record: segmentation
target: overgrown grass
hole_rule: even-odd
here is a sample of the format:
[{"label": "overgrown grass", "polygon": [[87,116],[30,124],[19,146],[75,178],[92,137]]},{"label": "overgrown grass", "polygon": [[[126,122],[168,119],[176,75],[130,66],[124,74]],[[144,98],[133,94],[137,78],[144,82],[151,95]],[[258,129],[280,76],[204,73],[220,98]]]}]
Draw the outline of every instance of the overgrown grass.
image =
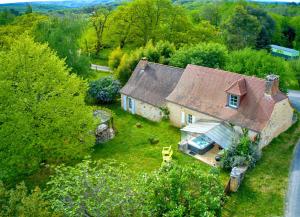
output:
[{"label": "overgrown grass", "polygon": [[300,137],[300,126],[299,122],[286,132],[280,135],[278,138],[274,139],[272,143],[263,150],[263,156],[255,168],[247,173],[243,182],[238,192],[231,195],[224,209],[223,216],[238,217],[260,217],[283,216],[284,210],[285,195],[288,187],[288,178],[291,161],[293,158],[293,152],[295,145]]},{"label": "overgrown grass", "polygon": [[[174,152],[173,159],[180,164],[186,164],[197,163],[201,165],[201,168],[205,174],[211,169],[211,167],[193,158],[178,151],[177,145],[180,140],[180,133],[179,129],[172,126],[166,121],[164,121],[157,123],[149,121],[141,117],[124,112],[120,107],[120,103],[118,102],[115,104],[108,107],[115,113],[114,122],[115,127],[117,130],[117,134],[114,139],[104,144],[97,145],[92,156],[94,160],[101,159],[114,159],[118,161],[126,163],[128,165],[129,169],[137,173],[144,172],[150,172],[160,167],[162,162],[162,156],[161,151],[164,146],[171,146]],[[153,145],[147,140],[152,137],[157,138],[160,143]],[[228,174],[222,172],[221,178],[225,185],[228,180]],[[135,124],[140,123],[143,127],[139,128]]]}]

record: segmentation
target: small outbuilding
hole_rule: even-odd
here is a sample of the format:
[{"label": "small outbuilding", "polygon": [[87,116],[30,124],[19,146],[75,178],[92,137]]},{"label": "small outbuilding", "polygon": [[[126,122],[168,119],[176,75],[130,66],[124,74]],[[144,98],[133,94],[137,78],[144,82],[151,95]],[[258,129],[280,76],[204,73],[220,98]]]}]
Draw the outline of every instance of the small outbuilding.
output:
[{"label": "small outbuilding", "polygon": [[271,52],[273,56],[276,56],[281,57],[285,59],[290,60],[299,58],[299,51],[297,50],[292,49],[276,45],[270,45],[271,49]]}]

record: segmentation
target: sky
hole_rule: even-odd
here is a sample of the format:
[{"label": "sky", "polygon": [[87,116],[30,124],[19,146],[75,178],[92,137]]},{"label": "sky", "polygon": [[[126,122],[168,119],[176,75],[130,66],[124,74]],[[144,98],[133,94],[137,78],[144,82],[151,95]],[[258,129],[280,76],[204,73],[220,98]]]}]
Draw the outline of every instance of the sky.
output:
[{"label": "sky", "polygon": [[[63,1],[61,0],[0,0],[0,4],[9,3],[24,2],[35,2],[39,1],[37,2],[46,1]],[[272,1],[288,2],[300,2],[300,0],[269,0]],[[261,1],[270,1],[268,0],[258,0]]]}]

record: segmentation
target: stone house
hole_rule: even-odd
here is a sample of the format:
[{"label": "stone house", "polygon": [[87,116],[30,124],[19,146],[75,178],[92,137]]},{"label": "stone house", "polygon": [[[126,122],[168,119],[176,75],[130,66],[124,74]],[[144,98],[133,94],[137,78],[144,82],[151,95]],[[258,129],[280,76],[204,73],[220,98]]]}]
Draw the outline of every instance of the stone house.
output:
[{"label": "stone house", "polygon": [[153,121],[160,121],[163,116],[162,108],[166,106],[166,99],[173,90],[177,84],[183,72],[183,69],[149,62],[146,60],[141,60],[138,64],[126,85],[120,90],[121,96],[121,104],[123,109],[128,112],[142,116]]},{"label": "stone house", "polygon": [[[170,122],[175,126],[180,127],[201,123],[202,129],[197,129],[203,133],[203,128],[208,129],[207,126],[212,126],[212,123],[219,123],[223,126],[218,126],[215,130],[230,126],[235,132],[240,133],[247,128],[250,139],[254,140],[259,138],[259,144],[261,149],[272,141],[271,140],[286,130],[292,125],[294,110],[290,104],[288,97],[279,90],[279,77],[274,75],[267,76],[266,79],[262,79],[216,69],[193,65],[188,65],[185,69],[181,69],[148,62],[145,60],[141,60],[127,84],[121,89],[122,101],[122,107],[126,110],[154,121],[159,121],[162,116],[160,109],[161,106],[166,106],[169,111]],[[217,137],[222,138],[222,135],[218,135]],[[209,128],[211,132],[214,130]],[[219,134],[223,132],[219,130]]]}]

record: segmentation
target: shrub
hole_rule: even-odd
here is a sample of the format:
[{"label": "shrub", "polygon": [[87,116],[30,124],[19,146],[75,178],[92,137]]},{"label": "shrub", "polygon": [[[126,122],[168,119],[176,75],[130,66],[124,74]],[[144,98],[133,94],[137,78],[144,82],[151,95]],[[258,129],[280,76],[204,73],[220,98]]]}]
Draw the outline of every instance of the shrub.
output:
[{"label": "shrub", "polygon": [[160,56],[161,56],[157,49],[153,44],[152,41],[149,41],[146,45],[146,46],[143,51],[143,56],[147,57],[148,60],[152,62],[159,62]]},{"label": "shrub", "polygon": [[221,161],[221,167],[227,170],[229,170],[237,166],[248,166],[249,168],[253,168],[258,160],[260,159],[261,155],[261,153],[256,143],[251,141],[250,140],[246,134],[248,133],[246,131],[243,136],[239,139],[241,140],[235,142],[226,150],[224,155]]},{"label": "shrub", "polygon": [[137,129],[138,128],[142,128],[142,124],[139,122],[137,123],[136,124]]},{"label": "shrub", "polygon": [[176,49],[174,44],[167,41],[160,41],[156,44],[156,48],[158,52],[160,55],[159,62],[162,64],[169,64],[170,57],[175,53]]},{"label": "shrub", "polygon": [[108,103],[114,101],[118,94],[121,86],[119,81],[114,79],[112,76],[107,76],[95,81],[90,82],[89,88],[88,92],[91,97],[97,100],[97,102],[102,103]]},{"label": "shrub", "polygon": [[136,50],[129,55],[128,54],[124,54],[121,59],[120,63],[117,69],[116,68],[116,72],[118,79],[122,82],[120,83],[124,84],[127,82],[136,66],[141,58],[143,57],[143,48],[140,48]]},{"label": "shrub", "polygon": [[151,145],[154,145],[159,143],[159,139],[158,139],[155,137],[150,137],[148,140]]},{"label": "shrub", "polygon": [[159,62],[164,64],[168,64],[169,62],[170,56],[174,53],[175,49],[174,45],[168,42],[162,41],[159,42],[154,46],[151,40],[145,45],[147,46],[139,48],[128,54],[124,54],[120,60],[120,62],[116,70],[116,72],[118,79],[122,82],[120,83],[125,84],[130,77],[136,66],[141,59],[143,57],[147,57],[148,61],[155,62]]},{"label": "shrub", "polygon": [[163,167],[157,172],[150,175],[145,185],[148,186],[147,199],[147,204],[146,208],[152,216],[201,216],[205,217],[214,216],[220,216],[221,206],[221,201],[223,198],[223,187],[219,180],[218,175],[213,173],[205,174],[203,172],[199,167],[199,165],[194,164],[190,164],[187,166],[181,166],[172,163]]},{"label": "shrub", "polygon": [[109,56],[108,64],[110,68],[114,70],[117,69],[121,62],[121,61],[123,54],[123,53],[120,47],[117,47],[117,48],[113,50]]},{"label": "shrub", "polygon": [[161,112],[163,117],[163,120],[169,120],[170,111],[169,111],[168,107],[160,107]]}]

